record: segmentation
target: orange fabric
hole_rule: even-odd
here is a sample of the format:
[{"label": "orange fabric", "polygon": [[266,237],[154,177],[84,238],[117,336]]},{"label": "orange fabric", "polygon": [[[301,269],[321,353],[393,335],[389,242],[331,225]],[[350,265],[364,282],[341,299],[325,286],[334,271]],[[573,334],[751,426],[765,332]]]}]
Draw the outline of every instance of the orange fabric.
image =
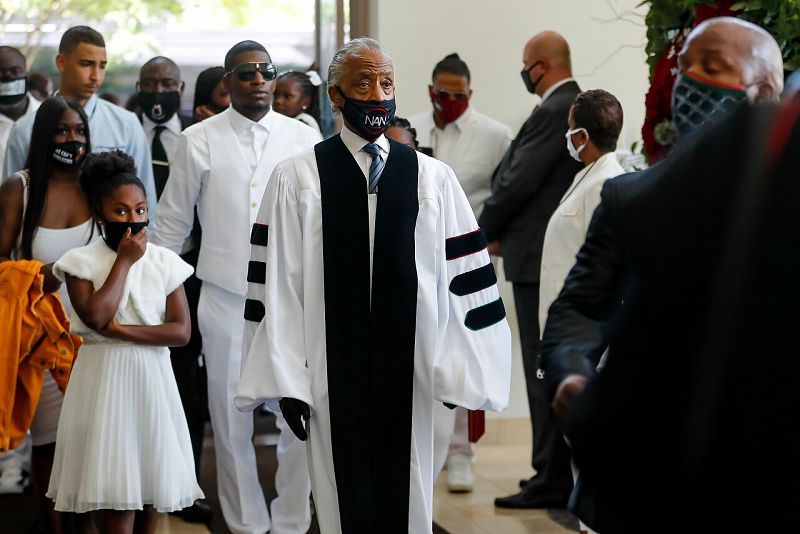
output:
[{"label": "orange fabric", "polygon": [[74,360],[82,340],[69,332],[69,322],[57,293],[43,293],[43,276],[38,273],[42,264],[36,261],[22,260],[0,263],[0,347],[0,453],[17,447],[28,431],[38,403],[44,377],[45,370],[49,370],[63,392],[66,388]]}]

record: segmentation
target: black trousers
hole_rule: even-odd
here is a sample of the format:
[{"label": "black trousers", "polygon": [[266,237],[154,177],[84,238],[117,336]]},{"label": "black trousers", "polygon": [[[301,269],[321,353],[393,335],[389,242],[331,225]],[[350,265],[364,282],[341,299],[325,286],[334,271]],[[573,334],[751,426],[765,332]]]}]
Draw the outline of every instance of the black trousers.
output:
[{"label": "black trousers", "polygon": [[513,282],[513,291],[520,335],[524,370],[533,430],[533,442],[532,465],[537,474],[526,485],[525,490],[535,495],[554,500],[567,499],[573,487],[570,459],[570,451],[556,422],[543,376],[539,372],[539,356],[540,338],[538,314],[539,300],[539,283],[523,283]]},{"label": "black trousers", "polygon": [[[192,331],[190,341],[186,346],[170,348],[171,361],[188,427],[194,459],[196,475],[199,476],[202,446],[205,423],[208,419],[207,380],[205,367],[202,363],[202,341],[197,322],[197,311],[201,282],[194,274],[183,283],[190,311]],[[181,257],[196,268],[199,246]]]}]

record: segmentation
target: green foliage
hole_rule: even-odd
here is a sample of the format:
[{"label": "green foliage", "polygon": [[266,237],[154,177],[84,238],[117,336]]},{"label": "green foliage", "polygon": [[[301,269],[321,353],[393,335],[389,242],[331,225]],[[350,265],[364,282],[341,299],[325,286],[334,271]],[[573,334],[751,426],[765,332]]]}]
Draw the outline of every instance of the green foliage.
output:
[{"label": "green foliage", "polygon": [[[786,71],[800,68],[800,0],[747,0],[736,2],[732,7],[739,17],[763,26],[774,36],[782,49]],[[646,5],[650,8],[646,18],[648,43],[646,49],[652,77],[654,66],[667,47],[678,33],[692,26],[696,7],[700,5],[712,5],[715,1],[703,0],[645,0],[639,5]]]}]

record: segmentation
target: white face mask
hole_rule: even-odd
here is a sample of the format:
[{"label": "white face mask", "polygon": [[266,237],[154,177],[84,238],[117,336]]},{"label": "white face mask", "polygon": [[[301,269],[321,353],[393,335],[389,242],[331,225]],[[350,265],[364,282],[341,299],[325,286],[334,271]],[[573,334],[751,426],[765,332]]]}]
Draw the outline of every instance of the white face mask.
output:
[{"label": "white face mask", "polygon": [[[575,128],[567,131],[565,135],[566,139],[567,148],[572,158],[579,162],[582,162],[580,155],[583,149],[587,146],[588,142],[588,131],[584,128]],[[586,132],[587,142],[576,149],[572,143],[571,136],[581,131]]]}]

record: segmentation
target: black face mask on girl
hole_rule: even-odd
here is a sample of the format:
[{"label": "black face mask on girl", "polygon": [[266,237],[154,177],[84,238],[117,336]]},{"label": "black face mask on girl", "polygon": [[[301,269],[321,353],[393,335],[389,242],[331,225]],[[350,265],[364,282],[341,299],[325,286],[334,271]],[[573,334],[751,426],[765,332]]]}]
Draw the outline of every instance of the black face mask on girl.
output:
[{"label": "black face mask on girl", "polygon": [[395,99],[380,101],[368,101],[352,99],[345,96],[343,92],[337,87],[338,91],[345,100],[345,104],[341,109],[343,116],[351,127],[364,138],[370,141],[377,139],[385,130],[394,118],[396,108]]},{"label": "black face mask on girl", "polygon": [[135,235],[144,228],[149,225],[149,221],[139,222],[125,222],[107,221],[103,220],[100,224],[100,231],[101,235],[108,247],[116,252],[120,243],[129,227],[131,230],[131,236]]},{"label": "black face mask on girl", "polygon": [[86,148],[85,144],[79,141],[68,141],[61,143],[55,143],[52,155],[53,160],[56,165],[63,168],[72,168],[80,166],[84,159],[86,154]]}]

